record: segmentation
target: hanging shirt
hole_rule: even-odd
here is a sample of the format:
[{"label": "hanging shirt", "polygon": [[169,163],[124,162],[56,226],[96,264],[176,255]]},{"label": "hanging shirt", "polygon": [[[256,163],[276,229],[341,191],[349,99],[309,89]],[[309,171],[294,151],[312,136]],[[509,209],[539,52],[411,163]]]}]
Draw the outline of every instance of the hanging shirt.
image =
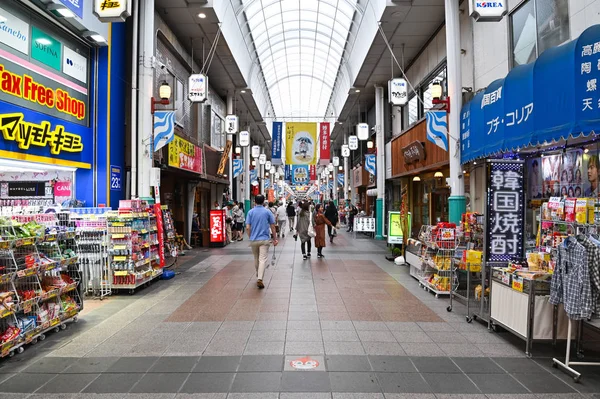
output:
[{"label": "hanging shirt", "polygon": [[588,263],[588,255],[584,246],[578,242],[573,238],[568,238],[558,249],[558,256],[556,268],[552,277],[550,303],[555,304],[563,303],[566,312],[569,317],[574,320],[588,319],[592,315],[592,299],[591,286]]},{"label": "hanging shirt", "polygon": [[[596,296],[593,298],[593,310],[596,317],[600,317],[600,259],[596,258],[596,262],[590,262],[590,277],[592,284],[592,294]],[[595,245],[598,250],[598,254],[600,254],[600,242],[592,236],[588,237],[589,241]]]}]

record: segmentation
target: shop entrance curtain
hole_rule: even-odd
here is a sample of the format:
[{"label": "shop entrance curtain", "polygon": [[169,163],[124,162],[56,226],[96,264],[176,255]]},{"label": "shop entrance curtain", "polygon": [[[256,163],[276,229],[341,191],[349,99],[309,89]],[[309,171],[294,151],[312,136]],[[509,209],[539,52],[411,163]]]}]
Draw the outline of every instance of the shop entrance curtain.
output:
[{"label": "shop entrance curtain", "polygon": [[600,132],[600,79],[600,25],[595,25],[585,30],[577,40],[546,50],[535,62],[514,68],[505,78],[494,81],[483,91],[477,93],[471,101],[463,106],[461,113],[461,157],[462,163],[494,154],[542,144],[589,134],[596,131]]}]

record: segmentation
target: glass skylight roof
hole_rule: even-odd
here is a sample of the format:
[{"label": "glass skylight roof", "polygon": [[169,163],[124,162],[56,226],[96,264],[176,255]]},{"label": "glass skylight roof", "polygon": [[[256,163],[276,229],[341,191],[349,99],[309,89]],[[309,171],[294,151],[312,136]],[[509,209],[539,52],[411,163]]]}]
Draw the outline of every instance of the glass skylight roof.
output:
[{"label": "glass skylight roof", "polygon": [[283,118],[300,117],[314,119],[322,119],[325,115],[339,68],[344,56],[344,50],[353,20],[357,0],[242,0],[256,51],[269,92],[276,117]]}]

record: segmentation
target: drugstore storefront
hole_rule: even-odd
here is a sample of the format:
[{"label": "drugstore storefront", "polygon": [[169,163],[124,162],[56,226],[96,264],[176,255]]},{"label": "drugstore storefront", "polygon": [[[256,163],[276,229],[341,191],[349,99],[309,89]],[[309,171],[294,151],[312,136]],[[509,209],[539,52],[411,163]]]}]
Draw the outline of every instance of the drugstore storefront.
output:
[{"label": "drugstore storefront", "polygon": [[0,199],[3,205],[43,205],[77,199],[89,206],[117,204],[124,195],[125,97],[125,24],[112,24],[108,28],[108,37],[105,43],[94,43],[60,24],[51,22],[52,15],[33,10],[15,1],[3,1],[0,8],[0,85]]}]

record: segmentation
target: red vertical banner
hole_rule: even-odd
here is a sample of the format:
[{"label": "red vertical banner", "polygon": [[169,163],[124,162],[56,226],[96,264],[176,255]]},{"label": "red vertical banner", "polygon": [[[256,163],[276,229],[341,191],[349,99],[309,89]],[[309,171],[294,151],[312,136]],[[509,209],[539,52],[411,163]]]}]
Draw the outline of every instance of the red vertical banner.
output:
[{"label": "red vertical banner", "polygon": [[320,164],[325,165],[329,164],[331,155],[330,152],[330,122],[321,122],[320,125],[320,138],[319,143],[320,141]]},{"label": "red vertical banner", "polygon": [[309,171],[310,181],[315,181],[317,180],[316,165],[309,165]]},{"label": "red vertical banner", "polygon": [[164,232],[162,215],[162,211],[160,203],[156,203],[154,206],[154,213],[156,218],[157,228],[157,235],[159,246],[159,256],[160,266],[162,269],[165,265],[164,242]]}]

